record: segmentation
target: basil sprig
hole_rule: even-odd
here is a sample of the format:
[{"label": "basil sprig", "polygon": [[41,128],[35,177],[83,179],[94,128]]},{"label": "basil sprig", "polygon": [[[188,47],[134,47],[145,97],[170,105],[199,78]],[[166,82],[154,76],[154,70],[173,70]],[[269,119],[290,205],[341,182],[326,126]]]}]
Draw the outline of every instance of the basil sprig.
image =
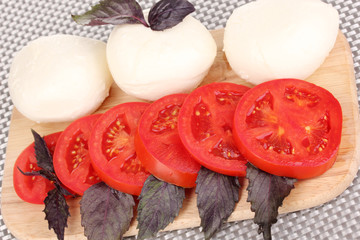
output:
[{"label": "basil sprig", "polygon": [[87,26],[91,26],[111,24],[113,25],[126,24],[142,24],[146,27],[150,27],[152,30],[161,31],[173,27],[179,23],[189,14],[195,11],[194,6],[189,2],[185,0],[162,0],[156,3],[150,10],[148,19],[149,23],[146,22],[141,6],[134,0],[104,0],[94,6],[88,11],[80,15],[72,15],[73,20],[79,24]]}]

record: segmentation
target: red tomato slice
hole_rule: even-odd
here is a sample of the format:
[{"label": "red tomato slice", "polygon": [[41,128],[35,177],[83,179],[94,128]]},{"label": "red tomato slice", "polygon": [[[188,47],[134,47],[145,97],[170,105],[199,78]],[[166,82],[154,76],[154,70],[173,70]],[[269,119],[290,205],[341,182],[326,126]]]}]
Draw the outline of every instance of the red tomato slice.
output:
[{"label": "red tomato slice", "polygon": [[249,88],[245,86],[230,83],[221,82],[217,83],[212,83],[195,89],[185,100],[179,114],[178,123],[178,128],[180,137],[185,147],[194,157],[200,164],[213,171],[232,176],[245,176],[246,172],[246,165],[247,161],[240,153],[236,147],[232,135],[233,116],[237,104],[241,97]]},{"label": "red tomato slice", "polygon": [[104,113],[98,120],[93,129],[89,142],[89,150],[93,166],[102,180],[113,188],[128,194],[139,195],[145,181],[150,174],[145,169],[142,165],[135,152],[134,139],[136,133],[138,121],[145,110],[150,104],[141,102],[129,102],[115,106]]},{"label": "red tomato slice", "polygon": [[244,94],[237,107],[234,119],[234,137],[239,149],[248,160],[257,167],[272,174],[300,179],[315,177],[323,173],[332,166],[336,158],[340,143],[342,127],[342,112],[340,104],[334,96],[326,90],[309,82],[293,79],[282,79],[266,82],[255,87]]},{"label": "red tomato slice", "polygon": [[156,177],[172,184],[183,187],[194,187],[198,172],[200,168],[200,164],[194,160],[188,151],[184,147],[180,139],[177,128],[177,124],[179,111],[187,94],[172,94],[164,97],[152,103],[143,114],[139,122],[138,131],[135,140],[136,151],[140,160],[145,168]]},{"label": "red tomato slice", "polygon": [[[22,152],[17,159],[14,166],[13,173],[13,183],[15,191],[20,198],[25,201],[30,203],[39,204],[43,204],[48,192],[54,188],[54,184],[50,181],[41,176],[26,176],[21,173],[18,168],[25,172],[37,171],[41,169],[37,166],[37,161],[35,155],[34,142],[22,151]],[[56,144],[61,132],[58,132],[45,136],[44,139],[51,154],[54,152]]]},{"label": "red tomato slice", "polygon": [[88,147],[88,141],[93,127],[101,114],[94,114],[96,115],[85,116],[71,123],[63,132],[59,138],[57,146],[55,150],[53,160],[55,173],[61,182],[72,191],[80,195],[83,195],[84,191],[92,185],[101,181],[92,167]]}]

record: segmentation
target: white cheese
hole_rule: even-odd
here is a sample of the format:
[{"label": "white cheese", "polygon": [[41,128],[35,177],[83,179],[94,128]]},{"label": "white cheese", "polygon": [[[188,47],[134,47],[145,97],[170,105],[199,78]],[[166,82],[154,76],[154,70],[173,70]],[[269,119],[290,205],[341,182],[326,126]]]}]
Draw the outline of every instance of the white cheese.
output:
[{"label": "white cheese", "polygon": [[8,83],[11,97],[15,107],[24,115],[28,118],[37,122],[51,122],[70,121],[80,117],[91,113],[96,110],[108,95],[112,80],[106,61],[106,44],[100,41],[87,38],[69,35],[52,35],[54,36],[41,37],[29,43],[17,53],[13,60],[10,71]]},{"label": "white cheese", "polygon": [[295,78],[304,79],[311,75],[323,62],[333,47],[339,30],[339,17],[337,11],[330,5],[318,0],[257,0],[257,1],[246,4],[235,10],[230,17],[226,25],[224,36],[224,50],[228,61],[234,72],[244,79],[254,84],[256,84],[273,79],[282,78]]},{"label": "white cheese", "polygon": [[188,15],[183,21],[174,27],[163,31],[154,31],[139,24],[129,24],[116,26],[111,33],[107,45],[107,58],[110,70],[115,81],[120,88],[128,94],[142,99],[151,100],[155,100],[163,96],[174,93],[188,92],[192,90],[200,83],[207,73],[215,58],[217,49],[215,41],[207,29],[198,20]]}]

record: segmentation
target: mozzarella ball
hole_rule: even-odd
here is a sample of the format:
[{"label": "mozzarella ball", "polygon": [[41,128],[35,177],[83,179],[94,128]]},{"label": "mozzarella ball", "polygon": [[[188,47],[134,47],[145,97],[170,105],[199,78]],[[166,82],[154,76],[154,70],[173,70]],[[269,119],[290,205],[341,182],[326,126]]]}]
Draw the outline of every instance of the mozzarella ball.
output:
[{"label": "mozzarella ball", "polygon": [[13,60],[10,71],[8,83],[12,100],[14,105],[23,115],[32,120],[38,122],[55,122],[70,121],[91,113],[95,111],[109,94],[109,89],[113,81],[106,60],[106,44],[100,41],[82,37],[69,35],[52,35],[54,36],[41,37],[29,43],[17,53]]},{"label": "mozzarella ball", "polygon": [[143,99],[152,101],[169,94],[189,92],[197,86],[206,75],[214,60],[216,55],[217,49],[215,41],[209,31],[197,20],[191,16],[186,16],[182,22],[172,28],[161,31],[154,31],[140,24],[129,24],[116,26],[110,34],[107,44],[107,58],[110,70],[117,85],[128,94]]},{"label": "mozzarella ball", "polygon": [[258,84],[272,79],[285,78],[292,78],[305,79],[311,75],[323,62],[333,47],[335,43],[339,29],[339,16],[337,11],[330,5],[318,0],[258,0],[242,6],[235,10],[230,17],[227,22],[224,35],[224,50],[228,61],[234,72],[242,78],[254,84]]}]

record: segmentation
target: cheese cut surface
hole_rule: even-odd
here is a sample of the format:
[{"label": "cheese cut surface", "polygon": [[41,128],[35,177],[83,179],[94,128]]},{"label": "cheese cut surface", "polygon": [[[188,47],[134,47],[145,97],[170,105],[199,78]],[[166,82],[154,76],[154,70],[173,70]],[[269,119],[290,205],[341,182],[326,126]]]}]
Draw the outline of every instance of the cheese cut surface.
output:
[{"label": "cheese cut surface", "polygon": [[139,24],[125,25],[116,26],[110,35],[107,45],[107,57],[110,70],[115,81],[120,88],[128,94],[142,99],[151,100],[155,100],[166,95],[174,93],[183,93],[191,91],[200,83],[207,73],[213,62],[216,55],[216,43],[208,30],[200,22],[191,16],[187,16],[184,20],[174,27],[163,31],[154,31]]},{"label": "cheese cut surface", "polygon": [[69,121],[94,112],[108,95],[110,87],[113,81],[106,60],[106,44],[100,41],[82,37],[70,35],[52,35],[54,36],[41,37],[31,42],[17,53],[12,63],[9,78],[9,87],[12,100],[15,106],[23,115],[32,120],[38,122],[54,122]]},{"label": "cheese cut surface", "polygon": [[339,17],[337,11],[330,5],[318,0],[260,0],[243,5],[235,10],[230,17],[226,25],[224,36],[224,50],[228,61],[234,72],[242,78],[254,84],[258,84],[268,80],[282,78],[295,78],[304,79],[310,76],[323,62],[333,47],[338,33],[339,23]]}]

